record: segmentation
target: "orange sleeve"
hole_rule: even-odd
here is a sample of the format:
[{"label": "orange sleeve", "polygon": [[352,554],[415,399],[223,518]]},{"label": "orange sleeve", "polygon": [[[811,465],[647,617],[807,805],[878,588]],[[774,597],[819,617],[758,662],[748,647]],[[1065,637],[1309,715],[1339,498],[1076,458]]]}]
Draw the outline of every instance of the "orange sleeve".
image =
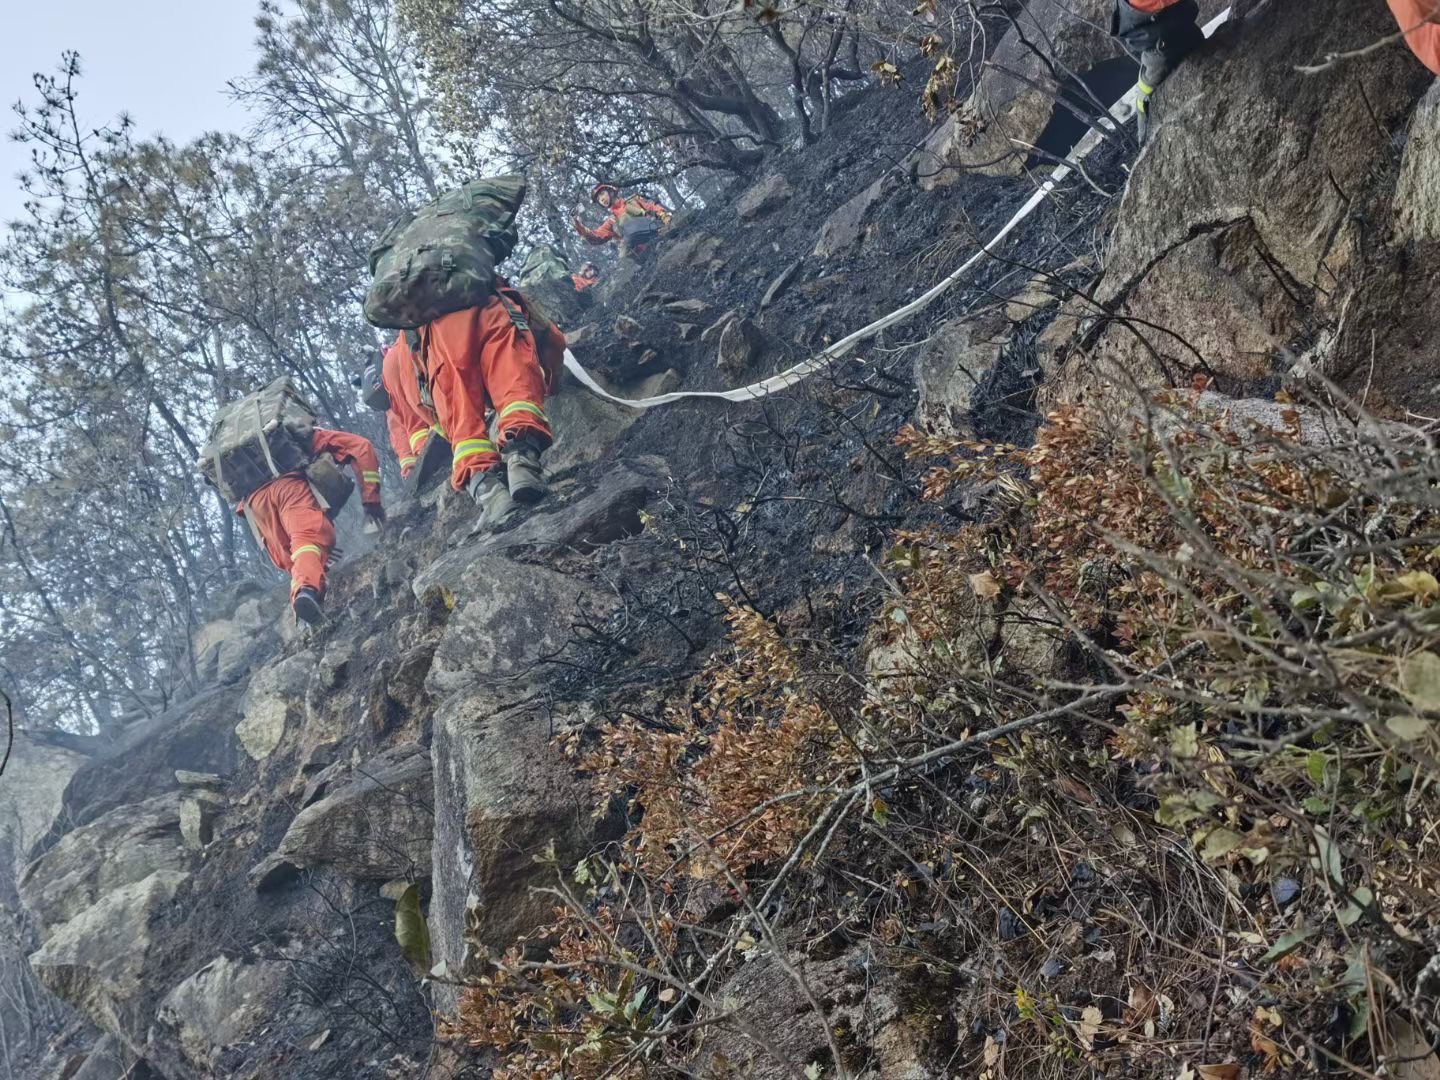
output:
[{"label": "orange sleeve", "polygon": [[1389,6],[1409,46],[1422,63],[1434,73],[1440,76],[1440,3],[1435,0],[1388,0]]},{"label": "orange sleeve", "polygon": [[613,217],[608,217],[597,229],[590,229],[581,224],[577,225],[577,230],[580,236],[592,245],[602,245],[615,238],[615,221]]},{"label": "orange sleeve", "polygon": [[362,502],[367,505],[377,505],[380,501],[380,475],[378,458],[373,444],[364,437],[350,433],[316,427],[312,436],[312,450],[315,454],[330,453],[340,465],[350,465],[355,474],[360,487]]},{"label": "orange sleeve", "polygon": [[659,203],[641,196],[633,196],[643,210],[649,213],[653,213],[661,218],[663,222],[668,223],[671,213],[669,209]]}]

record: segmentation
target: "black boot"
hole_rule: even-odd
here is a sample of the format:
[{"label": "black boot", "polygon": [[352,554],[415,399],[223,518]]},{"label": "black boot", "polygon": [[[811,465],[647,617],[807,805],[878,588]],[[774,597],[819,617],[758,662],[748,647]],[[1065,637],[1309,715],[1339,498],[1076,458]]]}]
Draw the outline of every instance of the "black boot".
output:
[{"label": "black boot", "polygon": [[312,627],[320,626],[324,619],[321,598],[315,589],[308,587],[303,587],[296,592],[292,600],[292,608],[297,619]]}]

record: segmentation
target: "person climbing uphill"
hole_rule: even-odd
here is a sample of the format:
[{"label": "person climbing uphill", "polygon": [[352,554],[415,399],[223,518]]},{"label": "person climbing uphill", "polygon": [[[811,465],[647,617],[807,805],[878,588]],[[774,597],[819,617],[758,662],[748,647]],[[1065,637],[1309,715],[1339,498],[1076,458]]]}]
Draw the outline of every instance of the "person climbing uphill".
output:
[{"label": "person climbing uphill", "polygon": [[[526,318],[530,313],[523,296],[498,277],[494,294],[484,305],[446,314],[420,328],[422,368],[432,396],[439,425],[453,444],[451,487],[467,491],[481,509],[480,528],[495,529],[511,519],[522,505],[533,505],[547,494],[540,461],[553,436],[543,407],[549,378],[541,360],[541,349],[564,351],[564,338],[552,324]],[[495,413],[498,436],[493,442],[486,422],[487,407]]]},{"label": "person climbing uphill", "polygon": [[1197,23],[1199,11],[1197,0],[1115,0],[1110,31],[1139,62],[1137,110],[1138,137],[1142,144],[1148,133],[1148,108],[1150,99],[1156,89],[1185,57],[1205,40]]},{"label": "person climbing uphill", "polygon": [[[335,526],[317,498],[311,482],[303,472],[297,470],[270,480],[239,501],[234,511],[251,522],[276,568],[291,574],[291,605],[297,618],[313,626],[322,622],[327,566],[336,543]],[[339,465],[349,465],[355,473],[367,522],[377,526],[386,520],[381,500],[379,463],[373,443],[361,436],[346,432],[315,427],[311,433],[310,450],[314,459],[327,454]]]},{"label": "person climbing uphill", "polygon": [[661,204],[638,194],[623,196],[615,185],[601,183],[590,192],[593,200],[609,212],[605,221],[596,229],[589,229],[577,215],[572,220],[579,235],[592,245],[599,246],[618,239],[622,258],[644,259],[648,254],[657,235],[671,220],[672,212]]},{"label": "person climbing uphill", "polygon": [[584,292],[598,283],[599,277],[599,270],[594,262],[588,261],[582,265],[577,273],[571,276],[576,292]]},{"label": "person climbing uphill", "polygon": [[[1199,9],[1196,0],[1115,0],[1110,31],[1139,62],[1137,113],[1138,137],[1142,144],[1148,133],[1150,100],[1156,89],[1185,57],[1204,41],[1204,36],[1198,25]],[[1418,58],[1436,75],[1440,75],[1440,0],[1387,0],[1404,40]],[[1233,17],[1243,17],[1246,9],[1255,4],[1236,1],[1232,13]]]},{"label": "person climbing uphill", "polygon": [[402,477],[407,478],[412,474],[433,434],[443,434],[432,408],[422,401],[417,376],[417,362],[402,331],[384,354],[381,375],[387,430],[391,446],[400,464]]}]

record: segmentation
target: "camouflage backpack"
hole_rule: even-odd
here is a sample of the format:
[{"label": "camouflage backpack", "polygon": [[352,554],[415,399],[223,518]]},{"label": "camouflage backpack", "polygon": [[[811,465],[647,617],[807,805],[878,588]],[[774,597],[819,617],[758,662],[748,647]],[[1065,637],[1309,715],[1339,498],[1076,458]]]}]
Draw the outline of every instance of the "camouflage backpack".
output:
[{"label": "camouflage backpack", "polygon": [[564,257],[553,245],[543,244],[532,249],[525,260],[519,275],[519,284],[522,288],[535,285],[543,281],[554,279],[568,279],[571,273],[570,267]]},{"label": "camouflage backpack", "polygon": [[[230,504],[237,504],[272,480],[284,475],[297,475],[305,478],[322,509],[333,518],[340,512],[353,491],[354,483],[329,454],[314,455],[312,438],[316,417],[293,380],[284,375],[263,388],[221,407],[213,420],[208,439],[196,466]],[[248,514],[245,519],[256,529]]]},{"label": "camouflage backpack", "polygon": [[276,477],[304,469],[312,457],[312,435],[316,417],[292,379],[284,375],[263,388],[219,408],[196,466],[229,503],[236,504]]},{"label": "camouflage backpack", "polygon": [[376,327],[406,329],[421,326],[443,315],[483,304],[495,288],[495,267],[509,255],[518,241],[515,220],[527,190],[524,176],[509,175],[469,182],[459,189],[445,194],[390,225],[369,254],[369,267],[373,279],[364,301],[364,317]]}]

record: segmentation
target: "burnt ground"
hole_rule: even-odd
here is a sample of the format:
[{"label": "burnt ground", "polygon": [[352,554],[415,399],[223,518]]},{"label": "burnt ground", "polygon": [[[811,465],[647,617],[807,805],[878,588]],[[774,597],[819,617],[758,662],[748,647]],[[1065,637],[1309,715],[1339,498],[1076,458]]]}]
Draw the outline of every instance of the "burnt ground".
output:
[{"label": "burnt ground", "polygon": [[[569,646],[550,661],[554,697],[589,702],[596,716],[661,716],[665,700],[698,671],[725,633],[718,593],[729,595],[841,650],[858,644],[879,602],[872,558],[894,528],[941,513],[920,505],[916,472],[891,442],[915,408],[913,357],[939,325],[1012,296],[1036,270],[1056,271],[1094,250],[1108,203],[1073,179],[1021,231],[1003,253],[931,308],[800,387],[754,405],[684,403],[649,412],[605,458],[575,476],[574,491],[592,489],[614,460],[649,453],[665,459],[674,484],[642,534],[592,553],[563,556],[560,567],[616,591],[626,603],[604,626],[575,627]],[[396,1055],[412,1071],[430,1056],[432,1021],[425,999],[393,945],[393,905],[368,884],[320,870],[258,893],[246,876],[278,842],[319,776],[344,781],[350,760],[369,760],[386,748],[429,737],[431,706],[420,687],[446,613],[411,596],[407,576],[442,550],[450,523],[411,503],[392,528],[409,546],[405,555],[389,550],[340,566],[332,583],[333,622],[316,637],[255,660],[256,666],[349,640],[356,647],[335,669],[333,693],[306,710],[340,720],[341,738],[257,764],[217,732],[233,728],[244,682],[198,696],[134,739],[123,755],[90,765],[76,777],[69,796],[72,824],[172,787],[174,768],[226,772],[239,799],[164,928],[166,961],[154,980],[162,993],[217,954],[285,960],[296,971],[291,1007],[251,1043],[227,1049],[223,1074],[307,1078],[383,1076]],[[626,297],[634,302],[596,307],[597,334],[579,350],[583,362],[615,377],[636,373],[635,358],[651,349],[682,374],[687,390],[734,386],[736,375],[716,368],[712,346],[683,342],[655,297],[704,299],[713,317],[732,309],[758,317],[772,344],[745,381],[780,370],[918,294],[949,271],[1001,225],[1034,189],[1033,177],[978,178],[927,194],[907,179],[903,160],[929,128],[909,87],[870,90],[814,145],[771,162],[795,190],[787,208],[746,226],[725,199],[679,222],[667,245],[705,231],[723,240],[716,262],[663,275],[650,271]],[[985,435],[1022,440],[1033,430],[1034,327],[1022,327],[976,399],[977,425]],[[883,182],[864,241],[828,261],[810,256],[819,229],[834,210],[878,179]],[[1101,152],[1090,162],[1090,176],[1112,191],[1124,180],[1117,161]],[[791,287],[761,315],[759,300],[776,277],[799,260]],[[612,325],[621,310],[641,327],[622,339]],[[155,1061],[171,1075],[186,1075],[177,1060]]]}]

